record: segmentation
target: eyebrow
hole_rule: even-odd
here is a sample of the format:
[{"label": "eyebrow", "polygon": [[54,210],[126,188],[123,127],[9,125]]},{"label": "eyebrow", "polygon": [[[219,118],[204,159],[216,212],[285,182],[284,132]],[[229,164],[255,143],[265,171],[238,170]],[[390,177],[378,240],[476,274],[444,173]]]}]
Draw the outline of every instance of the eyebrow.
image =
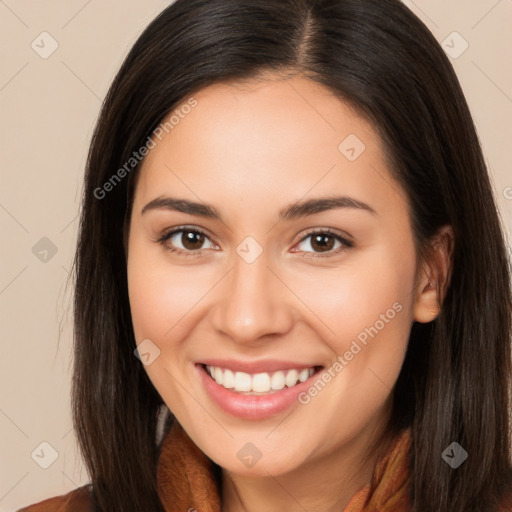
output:
[{"label": "eyebrow", "polygon": [[[357,209],[371,213],[373,216],[378,214],[371,206],[363,202],[347,196],[334,196],[317,198],[296,202],[280,210],[279,215],[280,221],[288,221],[297,219],[334,209],[342,208]],[[221,214],[216,208],[209,204],[196,202],[185,199],[180,199],[166,196],[156,198],[145,205],[140,213],[142,215],[149,211],[161,209],[177,211],[196,216],[218,220],[223,222]]]}]

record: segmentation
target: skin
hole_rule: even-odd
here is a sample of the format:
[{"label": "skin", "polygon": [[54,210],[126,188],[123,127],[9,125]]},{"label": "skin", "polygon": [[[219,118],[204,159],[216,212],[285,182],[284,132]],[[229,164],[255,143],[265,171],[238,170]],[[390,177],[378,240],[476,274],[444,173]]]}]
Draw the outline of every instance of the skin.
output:
[{"label": "skin", "polygon": [[[437,287],[448,279],[451,229],[440,231],[436,263],[418,265],[406,196],[388,169],[381,141],[371,125],[324,87],[298,75],[291,78],[268,75],[262,81],[212,85],[193,94],[198,104],[147,155],[138,174],[128,238],[128,284],[136,343],[148,338],[161,350],[160,355],[146,370],[153,384],[188,434],[204,453],[223,468],[222,511],[341,511],[360,488],[370,482],[377,459],[389,444],[367,455],[364,450],[379,436],[389,415],[391,391],[403,363],[412,322],[431,322],[439,312]],[[239,419],[224,412],[206,395],[193,363],[212,357],[251,360],[275,358],[330,367],[339,353],[344,355],[357,335],[372,325],[397,302],[403,307],[330,383],[305,406],[298,403],[284,413],[262,420]],[[348,196],[368,204],[376,213],[354,208],[338,208],[292,220],[278,221],[278,211],[296,201],[333,195]],[[223,222],[162,208],[141,212],[147,203],[164,195],[212,204],[221,212]],[[205,230],[208,236],[191,246],[179,233],[164,244],[157,242],[163,233],[184,225]],[[337,147],[349,134],[356,134],[367,148],[355,161],[349,161]],[[351,248],[330,237],[327,255],[306,231],[329,229],[354,242]],[[249,235],[264,249],[261,255],[250,264],[237,254],[236,248]],[[236,454],[249,441],[263,454],[253,467],[247,468]],[[169,251],[173,244],[176,248],[196,254],[185,256]]]}]

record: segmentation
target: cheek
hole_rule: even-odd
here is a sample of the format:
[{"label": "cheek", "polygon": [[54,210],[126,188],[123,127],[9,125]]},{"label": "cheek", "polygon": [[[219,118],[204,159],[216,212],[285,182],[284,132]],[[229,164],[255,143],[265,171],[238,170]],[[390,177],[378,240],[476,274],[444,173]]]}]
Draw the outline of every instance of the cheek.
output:
[{"label": "cheek", "polygon": [[191,274],[183,268],[171,266],[162,251],[148,247],[147,241],[131,240],[127,268],[129,299],[134,333],[137,345],[148,338],[158,348],[159,354],[150,364],[143,366],[149,378],[164,400],[174,412],[187,411],[187,403],[180,385],[181,379],[177,379],[175,375],[183,375],[184,365],[187,360],[186,345],[177,350],[190,326],[187,316],[205,293],[194,278],[193,286],[190,280]]},{"label": "cheek", "polygon": [[[214,275],[208,265],[202,268],[185,264],[179,265],[172,261],[171,256],[165,249],[152,247],[143,237],[134,236],[130,243],[127,270],[130,307],[134,332],[137,344],[148,338],[159,348],[160,352],[157,367],[183,371],[183,367],[187,364],[191,344],[187,343],[188,337],[197,324],[199,316],[203,311],[209,295],[220,275]],[[156,371],[152,365],[145,368],[150,374]]]},{"label": "cheek", "polygon": [[187,289],[179,287],[174,279],[171,285],[169,276],[168,276],[154,268],[147,266],[147,270],[142,272],[135,270],[138,259],[134,258],[132,271],[128,270],[129,292],[132,319],[137,341],[141,337],[148,337],[157,340],[163,338],[166,332],[173,327],[177,317],[185,314],[185,310],[180,309],[185,305]]},{"label": "cheek", "polygon": [[174,267],[165,264],[165,258],[159,258],[157,262],[134,252],[130,258],[128,266],[128,282],[130,303],[133,325],[137,341],[144,338],[148,338],[160,341],[173,339],[169,334],[175,327],[187,314],[206,292],[206,284],[201,285],[201,281],[184,268]]},{"label": "cheek", "polygon": [[[383,315],[399,321],[405,318],[407,323],[412,319],[413,285],[415,270],[415,261],[414,252],[411,247],[403,247],[401,254],[384,247],[377,247],[372,251],[365,251],[364,255],[356,256],[346,264],[341,264],[337,270],[330,269],[324,278],[318,272],[315,280],[302,281],[303,290],[299,290],[300,294],[322,322],[327,326],[332,333],[357,335],[359,331],[376,323]],[[394,315],[399,306],[392,307],[396,303],[400,303],[401,315]],[[295,283],[301,283],[300,276],[296,276]]]},{"label": "cheek", "polygon": [[357,387],[361,393],[372,392],[372,384],[384,383],[383,393],[387,394],[398,376],[406,351],[413,315],[413,284],[415,272],[415,252],[412,242],[402,244],[398,250],[396,246],[380,244],[347,262],[334,272],[330,271],[329,280],[320,278],[313,283],[309,282],[299,293],[308,298],[306,302],[316,316],[316,323],[325,335],[324,339],[333,352],[333,363],[336,359],[343,368],[337,367],[344,375],[343,384],[348,389]]},{"label": "cheek", "polygon": [[132,228],[129,238],[127,269],[129,299],[133,326],[137,343],[146,337],[159,344],[165,335],[181,317],[186,314],[186,306],[191,300],[187,295],[194,295],[194,287],[185,285],[181,283],[183,273],[166,263],[165,250],[156,246],[156,242],[149,241],[142,235],[140,227],[136,223]]}]

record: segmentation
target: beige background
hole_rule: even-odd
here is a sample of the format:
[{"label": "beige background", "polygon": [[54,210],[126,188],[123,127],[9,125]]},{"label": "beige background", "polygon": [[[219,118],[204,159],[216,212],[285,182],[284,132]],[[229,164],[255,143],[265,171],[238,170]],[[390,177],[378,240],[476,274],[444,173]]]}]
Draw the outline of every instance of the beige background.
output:
[{"label": "beige background", "polygon": [[[78,202],[87,148],[102,99],[119,65],[140,32],[168,3],[160,0],[45,0],[0,0],[0,125],[1,155],[0,222],[2,237],[0,281],[1,346],[0,375],[0,512],[7,512],[48,497],[65,493],[89,481],[77,448],[71,423],[69,394],[71,373],[71,287],[66,285],[76,238]],[[508,58],[511,48],[512,0],[408,0],[407,4],[417,13],[451,54],[476,122],[508,233],[512,233],[512,70]],[[57,458],[46,470],[39,465],[51,462],[52,452]],[[49,56],[45,55],[57,44],[58,48]]]}]

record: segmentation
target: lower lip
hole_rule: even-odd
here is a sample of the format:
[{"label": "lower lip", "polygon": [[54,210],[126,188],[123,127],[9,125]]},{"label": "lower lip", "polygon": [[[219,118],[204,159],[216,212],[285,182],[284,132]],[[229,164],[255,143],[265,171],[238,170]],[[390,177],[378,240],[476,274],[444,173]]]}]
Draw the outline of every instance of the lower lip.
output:
[{"label": "lower lip", "polygon": [[263,419],[276,415],[290,408],[294,403],[299,404],[298,395],[308,389],[311,384],[312,380],[316,379],[319,372],[316,372],[305,381],[298,384],[290,388],[286,388],[267,395],[246,395],[229,390],[218,384],[207,372],[205,368],[202,364],[195,364],[203,384],[208,394],[221,409],[230,414],[241,418],[254,420]]}]

